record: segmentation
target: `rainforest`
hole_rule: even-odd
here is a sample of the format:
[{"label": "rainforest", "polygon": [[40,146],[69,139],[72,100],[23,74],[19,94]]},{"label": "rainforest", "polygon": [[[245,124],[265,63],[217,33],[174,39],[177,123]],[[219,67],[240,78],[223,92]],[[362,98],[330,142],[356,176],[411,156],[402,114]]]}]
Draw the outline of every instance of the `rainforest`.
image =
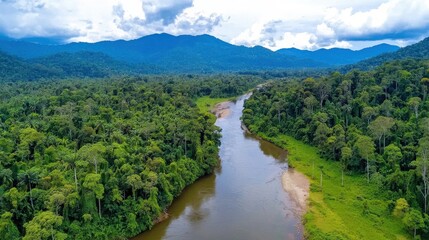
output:
[{"label": "rainforest", "polygon": [[0,240],[121,240],[196,239],[381,240],[429,239],[429,19],[428,0],[363,0],[357,1],[263,0],[174,0],[93,0],[0,0]]}]

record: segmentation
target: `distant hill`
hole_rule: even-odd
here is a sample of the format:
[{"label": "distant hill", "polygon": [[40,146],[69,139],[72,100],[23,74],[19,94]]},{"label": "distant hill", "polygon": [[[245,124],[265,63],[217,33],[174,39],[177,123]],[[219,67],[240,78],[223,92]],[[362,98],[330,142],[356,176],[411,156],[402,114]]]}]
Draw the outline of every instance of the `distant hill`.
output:
[{"label": "distant hill", "polygon": [[389,61],[407,59],[407,58],[418,59],[429,59],[429,38],[427,38],[415,44],[402,48],[397,51],[389,53],[382,54],[378,56],[362,61],[352,65],[347,66],[343,68],[346,71],[353,68],[363,69],[364,70],[373,68],[382,64]]},{"label": "distant hill", "polygon": [[[383,59],[387,56],[395,56],[398,47],[390,45],[383,44],[357,51],[336,48],[332,49],[322,49],[315,51],[309,51],[294,49],[282,49],[275,52],[259,46],[253,47],[237,46],[228,43],[209,35],[192,36],[188,35],[174,36],[167,34],[155,34],[132,40],[105,41],[94,43],[74,43],[58,45],[41,44],[14,40],[0,36],[0,51],[7,53],[0,60],[0,71],[9,73],[7,76],[3,75],[2,79],[20,79],[31,80],[43,77],[102,77],[125,74],[193,73],[261,72],[297,71],[336,67],[361,61],[383,53],[389,53],[373,59]],[[415,54],[422,54],[428,51],[426,46],[422,51],[418,50]],[[410,55],[401,49],[398,54]],[[370,62],[366,64],[374,64]]]},{"label": "distant hill", "polygon": [[[355,51],[344,49],[324,49],[312,52],[295,49],[283,49],[275,52],[259,46],[253,47],[238,46],[227,43],[209,35],[189,36],[190,35],[174,36],[167,34],[154,34],[134,40],[126,41],[122,40],[114,41],[105,41],[94,43],[73,43],[62,45],[47,45],[31,43],[22,41],[0,40],[0,50],[24,59],[37,59],[47,65],[57,67],[60,56],[67,57],[62,60],[62,66],[69,66],[76,63],[65,63],[66,59],[76,60],[76,56],[69,55],[56,55],[66,53],[97,52],[110,57],[110,63],[117,61],[114,66],[120,66],[119,62],[127,66],[123,69],[114,68],[112,72],[129,72],[132,64],[131,72],[142,72],[141,66],[147,66],[143,72],[162,73],[201,73],[273,70],[290,69],[322,68],[353,63],[381,53],[394,51],[398,47],[387,45],[381,45],[359,51]],[[104,64],[101,58],[95,59],[91,59],[89,66]],[[47,63],[52,60],[57,63]],[[79,62],[85,61],[81,57]]]},{"label": "distant hill", "polygon": [[348,49],[335,48],[329,49],[320,49],[315,51],[311,51],[301,50],[295,48],[281,49],[276,52],[290,56],[294,56],[300,58],[304,58],[311,59],[318,62],[333,66],[345,65],[354,63],[385,53],[397,51],[400,47],[387,44],[382,44],[356,51]]},{"label": "distant hill", "polygon": [[262,47],[255,47],[251,48],[229,44],[209,35],[191,36],[186,35],[178,36],[174,36],[167,34],[154,34],[139,39],[128,41],[121,40],[115,41],[106,41],[95,43],[74,43],[63,45],[45,45],[16,41],[0,41],[0,50],[16,56],[28,59],[46,57],[51,55],[65,52],[72,53],[80,52],[84,51],[89,52],[99,52],[107,55],[118,61],[126,62],[130,64],[143,64],[156,66],[164,72],[196,72],[201,73],[222,72],[246,70],[256,70],[325,67],[330,66],[328,65],[311,60],[282,55]]},{"label": "distant hill", "polygon": [[29,63],[42,65],[51,70],[55,76],[68,77],[94,77],[94,78],[125,74],[136,74],[153,73],[157,69],[144,65],[133,65],[118,61],[105,54],[97,52],[79,52],[73,53],[63,52],[52,55],[28,60]]},{"label": "distant hill", "polygon": [[53,75],[48,69],[38,65],[28,63],[16,57],[0,52],[0,81],[5,81],[28,80],[33,80],[45,77],[49,77]]},{"label": "distant hill", "polygon": [[60,78],[77,77],[82,78],[86,77],[95,78],[100,78],[118,75],[129,75],[153,73],[161,72],[155,67],[151,67],[143,64],[137,65],[133,65],[117,61],[102,53],[88,52],[66,53],[60,53],[49,56],[27,60],[23,59],[0,52],[0,81],[16,81],[21,80],[30,81],[42,78]]}]

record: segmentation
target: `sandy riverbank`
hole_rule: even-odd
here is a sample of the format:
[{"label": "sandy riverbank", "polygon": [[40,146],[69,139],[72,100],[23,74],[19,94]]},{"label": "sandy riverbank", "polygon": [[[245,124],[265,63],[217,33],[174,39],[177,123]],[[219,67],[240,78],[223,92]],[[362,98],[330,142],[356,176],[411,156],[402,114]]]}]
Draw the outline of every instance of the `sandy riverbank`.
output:
[{"label": "sandy riverbank", "polygon": [[232,102],[226,101],[228,102],[223,102],[216,104],[212,112],[213,113],[215,114],[217,118],[223,118],[229,115],[231,110],[230,109],[230,103]]},{"label": "sandy riverbank", "polygon": [[292,200],[296,202],[299,207],[301,212],[305,212],[307,205],[307,201],[309,194],[309,189],[310,185],[309,181],[305,175],[299,172],[294,170],[293,168],[290,168],[284,172],[282,176],[282,184],[285,191],[289,193]]}]

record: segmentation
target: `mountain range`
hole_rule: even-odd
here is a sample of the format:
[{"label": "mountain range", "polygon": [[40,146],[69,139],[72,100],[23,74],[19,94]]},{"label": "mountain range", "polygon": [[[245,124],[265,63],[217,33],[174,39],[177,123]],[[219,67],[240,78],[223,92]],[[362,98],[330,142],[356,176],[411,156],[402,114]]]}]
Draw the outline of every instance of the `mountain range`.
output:
[{"label": "mountain range", "polygon": [[276,52],[289,56],[292,56],[300,58],[309,59],[319,62],[327,64],[331,66],[338,66],[348,64],[352,64],[384,53],[388,53],[398,51],[399,47],[387,44],[381,44],[375,46],[354,51],[354,50],[338,48],[324,49],[320,49],[315,51],[301,50],[294,48],[281,49]]},{"label": "mountain range", "polygon": [[342,69],[346,71],[355,68],[366,70],[373,68],[382,64],[386,62],[397,60],[410,59],[429,59],[429,37],[419,42],[400,49],[397,51],[391,52],[387,52],[379,55],[359,62],[351,65],[346,66]]},{"label": "mountain range", "polygon": [[18,67],[24,67],[27,71],[36,71],[31,78],[46,77],[101,77],[122,74],[193,73],[210,73],[248,71],[261,71],[316,68],[330,68],[352,64],[365,60],[370,62],[372,57],[385,54],[389,56],[406,51],[396,46],[384,44],[356,51],[336,48],[313,51],[300,50],[292,48],[273,51],[259,46],[249,47],[233,45],[209,35],[190,36],[188,35],[174,36],[167,34],[156,34],[129,41],[122,40],[91,43],[72,43],[61,45],[38,44],[25,41],[20,41],[9,39],[0,39],[0,69],[1,73],[15,72]]}]

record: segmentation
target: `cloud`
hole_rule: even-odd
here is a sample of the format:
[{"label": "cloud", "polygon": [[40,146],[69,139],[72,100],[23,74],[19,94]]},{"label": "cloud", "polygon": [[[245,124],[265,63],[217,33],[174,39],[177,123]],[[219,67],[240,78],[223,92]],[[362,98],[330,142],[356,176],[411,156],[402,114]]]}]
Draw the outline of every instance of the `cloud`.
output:
[{"label": "cloud", "polygon": [[421,38],[429,33],[429,1],[425,0],[391,0],[375,5],[360,5],[360,9],[355,9],[351,7],[343,8],[328,7],[320,19],[316,18],[308,20],[286,19],[288,18],[257,22],[232,39],[233,43],[249,46],[260,45],[273,49],[286,48],[292,47],[312,50],[320,48],[345,47],[352,47],[354,42],[376,42],[382,40],[387,40],[399,44],[409,43]]},{"label": "cloud", "polygon": [[193,0],[183,0],[179,1],[171,0],[144,0],[142,5],[147,17],[146,21],[151,22],[162,21],[163,25],[168,25],[174,22],[177,16],[182,13],[186,9],[192,7],[193,3]]},{"label": "cloud", "polygon": [[306,49],[311,50],[318,49],[324,47],[328,48],[335,47],[350,47],[349,43],[342,41],[337,41],[334,37],[335,33],[332,29],[325,25],[320,25],[315,28],[313,27],[309,28],[307,27],[307,31],[299,31],[309,25],[303,23],[296,25],[292,22],[280,20],[273,20],[263,24],[259,23],[255,24],[232,40],[232,43],[239,45],[251,46],[260,45],[271,49],[290,48]]},{"label": "cloud", "polygon": [[164,32],[176,34],[197,34],[210,33],[214,27],[220,25],[222,21],[222,16],[211,12],[196,11],[193,7],[193,0],[77,0],[73,1],[63,0],[0,0],[0,33],[15,38],[37,38],[44,37],[60,39],[64,42],[78,41],[91,42],[104,40],[131,39],[154,33]]},{"label": "cloud", "polygon": [[36,10],[41,9],[45,6],[45,2],[42,0],[36,0],[32,1],[28,0],[0,0],[0,3],[4,3],[13,4],[15,8],[19,9],[20,11],[27,12],[32,12]]},{"label": "cloud", "polygon": [[115,21],[117,28],[132,36],[140,36],[154,33],[165,32],[173,34],[190,34],[194,35],[199,34],[209,33],[216,27],[221,25],[224,20],[221,15],[214,13],[207,13],[196,10],[196,9],[188,6],[192,5],[188,0],[180,4],[175,1],[174,4],[167,7],[165,0],[162,5],[156,7],[151,4],[146,5],[143,1],[143,10],[146,9],[143,17],[125,16],[126,11],[122,5],[114,6],[112,10],[116,17]]},{"label": "cloud", "polygon": [[402,39],[414,38],[429,32],[429,1],[425,0],[390,0],[380,5],[376,8],[365,11],[355,11],[351,8],[342,9],[332,8],[328,9],[324,19],[323,25],[333,30],[338,39],[347,41],[360,40]]},{"label": "cloud", "polygon": [[28,0],[4,0],[0,2],[0,31],[6,35],[17,38],[38,36],[49,37],[56,36],[71,37],[80,33],[75,29],[66,29],[58,25],[60,17],[51,13],[47,1],[39,0],[32,1]]},{"label": "cloud", "polygon": [[208,33],[212,32],[214,28],[220,26],[225,20],[223,16],[215,13],[207,14],[201,12],[195,11],[193,9],[189,9],[185,11],[175,19],[174,24],[168,27],[170,28],[169,32],[176,34],[193,34],[193,35],[197,34]]}]

